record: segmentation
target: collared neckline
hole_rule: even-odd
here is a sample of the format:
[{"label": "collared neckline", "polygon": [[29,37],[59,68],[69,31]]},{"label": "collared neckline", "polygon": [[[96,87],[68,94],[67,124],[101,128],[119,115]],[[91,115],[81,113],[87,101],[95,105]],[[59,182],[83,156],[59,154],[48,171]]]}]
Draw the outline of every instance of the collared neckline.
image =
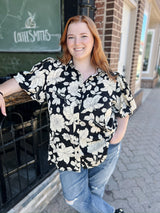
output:
[{"label": "collared neckline", "polygon": [[[70,67],[75,70],[80,74],[81,74],[80,71],[78,71],[75,67],[72,59],[71,59],[66,66],[66,71],[68,68],[69,67]],[[97,74],[100,75],[106,73],[106,72],[102,70],[98,67],[97,67],[96,71],[97,72],[90,76],[96,76]]]}]

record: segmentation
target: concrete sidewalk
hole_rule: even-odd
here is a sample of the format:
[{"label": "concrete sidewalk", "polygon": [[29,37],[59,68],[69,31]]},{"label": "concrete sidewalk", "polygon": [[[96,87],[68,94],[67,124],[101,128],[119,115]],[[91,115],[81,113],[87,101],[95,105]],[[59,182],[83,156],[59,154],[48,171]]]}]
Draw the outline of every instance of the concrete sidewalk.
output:
[{"label": "concrete sidewalk", "polygon": [[[160,88],[156,88],[150,90],[143,103],[134,114],[130,119],[126,135],[123,142],[120,158],[117,166],[106,188],[104,198],[108,203],[118,208],[120,207],[124,209],[126,213],[160,213],[160,143]],[[43,211],[43,213],[75,213],[76,211],[69,207],[65,202],[61,191],[48,205]]]}]

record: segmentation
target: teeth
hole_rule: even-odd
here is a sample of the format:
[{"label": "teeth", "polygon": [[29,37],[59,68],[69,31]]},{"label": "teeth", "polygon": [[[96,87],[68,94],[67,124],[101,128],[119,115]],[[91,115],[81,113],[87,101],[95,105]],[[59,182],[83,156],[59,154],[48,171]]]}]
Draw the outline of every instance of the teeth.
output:
[{"label": "teeth", "polygon": [[84,48],[81,48],[77,49],[74,50],[79,51],[83,49]]}]

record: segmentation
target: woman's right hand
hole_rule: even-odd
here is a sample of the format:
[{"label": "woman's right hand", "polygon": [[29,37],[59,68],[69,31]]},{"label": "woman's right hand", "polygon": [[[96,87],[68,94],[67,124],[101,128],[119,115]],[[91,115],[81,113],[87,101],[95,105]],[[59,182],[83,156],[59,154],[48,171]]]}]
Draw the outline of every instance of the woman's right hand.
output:
[{"label": "woman's right hand", "polygon": [[7,116],[6,111],[5,102],[4,98],[0,93],[0,103],[1,113],[5,116]]},{"label": "woman's right hand", "polygon": [[16,92],[20,92],[22,89],[14,78],[13,78],[11,79],[10,79],[6,81],[0,85],[0,105],[1,113],[5,116],[7,116],[6,111],[6,109],[4,97],[5,97],[12,94]]}]

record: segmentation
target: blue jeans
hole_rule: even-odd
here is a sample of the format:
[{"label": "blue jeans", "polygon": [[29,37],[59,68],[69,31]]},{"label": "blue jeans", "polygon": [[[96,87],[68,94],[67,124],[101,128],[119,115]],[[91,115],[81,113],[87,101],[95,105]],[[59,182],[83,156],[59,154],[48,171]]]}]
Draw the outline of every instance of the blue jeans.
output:
[{"label": "blue jeans", "polygon": [[115,209],[102,199],[104,192],[106,183],[107,183],[114,170],[120,153],[121,143],[114,145],[110,145],[108,151],[108,155],[106,159],[103,163],[98,166],[91,169],[81,169],[81,172],[65,171],[60,171],[60,178],[62,186],[63,193],[67,204],[68,204],[81,213],[114,213]]}]

